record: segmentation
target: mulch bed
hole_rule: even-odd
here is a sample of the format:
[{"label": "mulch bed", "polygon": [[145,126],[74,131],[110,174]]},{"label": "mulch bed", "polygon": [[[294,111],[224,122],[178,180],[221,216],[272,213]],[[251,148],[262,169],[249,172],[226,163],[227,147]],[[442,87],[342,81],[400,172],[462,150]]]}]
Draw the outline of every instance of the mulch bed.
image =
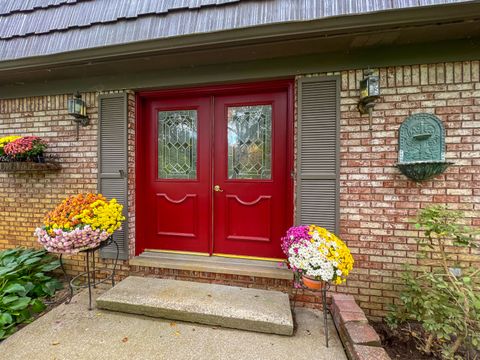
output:
[{"label": "mulch bed", "polygon": [[381,339],[382,345],[392,359],[393,360],[424,360],[437,359],[434,356],[421,353],[417,348],[417,346],[413,338],[401,333],[393,332],[386,324],[379,322],[372,322],[371,324],[379,335]]},{"label": "mulch bed", "polygon": [[[382,343],[383,348],[387,351],[392,360],[420,360],[441,359],[440,354],[441,349],[437,346],[435,350],[438,356],[424,354],[418,350],[419,345],[422,345],[420,340],[425,338],[420,325],[415,323],[410,323],[400,330],[396,331],[391,330],[385,323],[379,322],[372,322],[371,324],[379,335]],[[456,354],[459,358],[467,360],[480,360],[480,352],[470,348],[461,347]]]}]

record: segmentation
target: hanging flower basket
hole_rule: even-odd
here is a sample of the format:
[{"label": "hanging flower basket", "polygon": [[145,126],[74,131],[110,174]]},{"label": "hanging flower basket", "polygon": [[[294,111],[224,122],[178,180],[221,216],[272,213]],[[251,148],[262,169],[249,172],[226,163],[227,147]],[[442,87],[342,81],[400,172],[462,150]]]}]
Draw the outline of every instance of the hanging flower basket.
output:
[{"label": "hanging flower basket", "polygon": [[0,172],[38,172],[53,171],[61,169],[60,165],[55,162],[51,161],[51,155],[47,161],[44,152],[48,145],[43,139],[35,136],[6,136],[0,138]]},{"label": "hanging flower basket", "polygon": [[36,229],[34,234],[37,236],[38,240],[45,248],[48,252],[74,254],[87,249],[98,247],[102,242],[107,240],[115,231],[121,227],[121,222],[126,219],[122,214],[123,206],[117,203],[116,199],[107,200],[103,195],[90,193],[85,195],[81,194],[68,197],[52,211],[46,215],[43,226]]},{"label": "hanging flower basket", "polygon": [[20,173],[29,172],[27,173],[34,172],[56,171],[61,169],[61,165],[57,163],[53,162],[30,162],[24,161],[26,162],[0,162],[0,171],[4,172]]},{"label": "hanging flower basket", "polygon": [[36,136],[8,136],[0,138],[0,156],[4,157],[8,160],[13,162],[20,161],[44,162],[44,154],[47,144],[44,140]]}]

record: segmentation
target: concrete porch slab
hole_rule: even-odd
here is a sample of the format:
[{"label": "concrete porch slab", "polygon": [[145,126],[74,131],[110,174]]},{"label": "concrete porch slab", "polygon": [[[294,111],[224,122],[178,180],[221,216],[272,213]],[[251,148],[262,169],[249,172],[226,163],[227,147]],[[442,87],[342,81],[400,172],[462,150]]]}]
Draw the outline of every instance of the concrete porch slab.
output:
[{"label": "concrete porch slab", "polygon": [[97,306],[102,309],[149,316],[167,319],[191,322],[237,329],[284,335],[293,335],[293,320],[288,295],[280,292],[204,283],[130,276],[105,293],[97,299]]},{"label": "concrete porch slab", "polygon": [[219,256],[205,256],[186,254],[167,253],[161,252],[146,251],[141,254],[128,261],[130,265],[147,267],[206,272],[249,276],[288,280],[293,280],[293,274],[291,270],[287,268],[285,262],[248,259],[230,258]]},{"label": "concrete porch slab", "polygon": [[[0,344],[0,358],[11,360],[33,359],[38,360],[228,360],[272,360],[285,359],[308,360],[348,360],[334,327],[333,321],[329,320],[330,347],[325,349],[324,342],[323,316],[320,311],[303,308],[295,308],[296,329],[295,334],[291,337],[253,332],[171,321],[96,309],[87,311],[88,293],[84,291],[74,297],[69,305],[62,304],[25,327]],[[96,289],[94,295],[97,296],[104,290]]]}]

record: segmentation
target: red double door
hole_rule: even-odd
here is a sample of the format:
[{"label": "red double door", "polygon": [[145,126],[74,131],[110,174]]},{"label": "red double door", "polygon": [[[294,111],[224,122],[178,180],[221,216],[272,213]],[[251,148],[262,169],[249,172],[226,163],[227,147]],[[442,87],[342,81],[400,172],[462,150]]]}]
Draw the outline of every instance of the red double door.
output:
[{"label": "red double door", "polygon": [[140,134],[137,138],[141,168],[137,168],[138,176],[137,195],[141,208],[137,210],[137,231],[141,237],[140,250],[149,249],[276,258],[283,257],[280,246],[280,238],[293,221],[292,211],[291,156],[289,134],[288,98],[289,94],[286,87],[278,90],[258,91],[244,89],[236,95],[223,92],[214,95],[202,93],[181,96],[178,92],[145,98],[142,104]]}]

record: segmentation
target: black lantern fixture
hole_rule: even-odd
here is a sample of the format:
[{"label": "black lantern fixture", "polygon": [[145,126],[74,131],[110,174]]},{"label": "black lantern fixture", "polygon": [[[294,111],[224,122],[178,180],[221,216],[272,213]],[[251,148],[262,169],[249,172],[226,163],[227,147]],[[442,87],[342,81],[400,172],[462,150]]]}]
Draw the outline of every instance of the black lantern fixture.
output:
[{"label": "black lantern fixture", "polygon": [[79,92],[77,92],[74,97],[68,100],[68,114],[74,117],[73,121],[77,124],[77,141],[79,137],[79,127],[80,125],[84,127],[89,125],[89,119],[87,115],[87,110],[86,103],[83,101]]},{"label": "black lantern fixture", "polygon": [[358,108],[361,114],[369,114],[369,128],[371,131],[372,119],[372,112],[375,105],[375,101],[380,98],[380,92],[379,77],[374,75],[372,70],[368,69],[364,71],[364,79],[360,81],[360,99],[358,104]]}]

